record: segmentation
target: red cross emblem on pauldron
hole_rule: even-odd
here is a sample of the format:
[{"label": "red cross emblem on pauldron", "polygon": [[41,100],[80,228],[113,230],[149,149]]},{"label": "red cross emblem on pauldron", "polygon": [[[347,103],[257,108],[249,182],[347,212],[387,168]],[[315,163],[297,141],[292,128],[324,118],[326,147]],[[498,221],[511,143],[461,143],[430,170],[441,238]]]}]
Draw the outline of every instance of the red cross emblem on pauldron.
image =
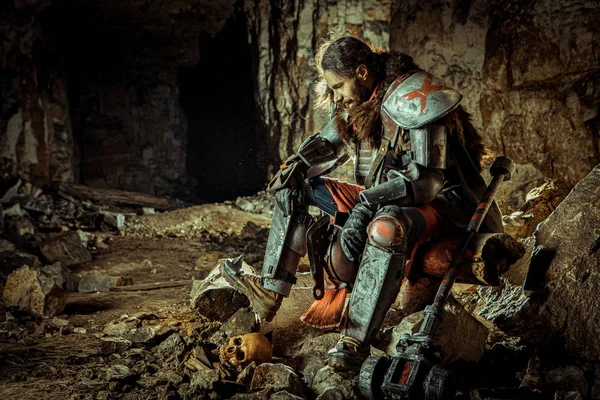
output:
[{"label": "red cross emblem on pauldron", "polygon": [[424,111],[426,106],[427,98],[431,92],[440,91],[448,88],[441,86],[436,86],[431,84],[431,78],[425,78],[421,87],[421,88],[413,90],[409,92],[402,96],[404,98],[409,101],[416,99],[420,99],[420,115],[422,115]]}]

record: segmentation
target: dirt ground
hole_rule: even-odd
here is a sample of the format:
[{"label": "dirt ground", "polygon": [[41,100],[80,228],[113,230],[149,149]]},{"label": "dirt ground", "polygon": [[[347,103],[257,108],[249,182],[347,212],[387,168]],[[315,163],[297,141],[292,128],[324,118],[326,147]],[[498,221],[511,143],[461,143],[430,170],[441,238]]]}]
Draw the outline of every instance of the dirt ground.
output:
[{"label": "dirt ground", "polygon": [[[0,317],[0,321],[7,321],[15,317],[18,322],[17,334],[9,334],[9,339],[0,343],[0,399],[62,399],[157,398],[156,391],[108,384],[106,377],[108,367],[116,362],[130,363],[135,373],[140,364],[135,361],[142,359],[149,372],[162,367],[158,361],[152,363],[153,356],[141,346],[135,346],[126,352],[123,361],[103,339],[106,326],[121,321],[170,331],[189,331],[203,321],[188,308],[191,280],[205,277],[220,258],[237,256],[244,252],[252,253],[254,243],[251,239],[255,232],[271,224],[267,216],[244,212],[232,205],[210,204],[153,215],[128,217],[126,229],[119,233],[93,233],[102,245],[92,250],[93,260],[70,268],[75,277],[93,273],[103,273],[132,279],[134,284],[161,283],[188,281],[180,286],[152,290],[87,293],[69,293],[65,312],[56,318],[39,319],[7,313]],[[248,264],[259,263],[258,259],[249,259]]]}]

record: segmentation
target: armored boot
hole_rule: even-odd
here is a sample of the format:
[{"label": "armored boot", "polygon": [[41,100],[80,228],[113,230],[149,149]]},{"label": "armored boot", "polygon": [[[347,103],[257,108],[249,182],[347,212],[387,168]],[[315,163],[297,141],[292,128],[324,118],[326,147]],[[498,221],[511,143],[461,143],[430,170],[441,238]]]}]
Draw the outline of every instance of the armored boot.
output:
[{"label": "armored boot", "polygon": [[284,295],[265,288],[263,278],[252,274],[248,274],[241,270],[241,258],[238,263],[227,260],[222,264],[222,274],[229,284],[237,291],[245,295],[249,300],[250,306],[259,317],[269,322],[273,320],[280,306]]},{"label": "armored boot", "polygon": [[328,364],[338,371],[349,370],[358,371],[365,359],[369,356],[370,342],[376,335],[388,310],[397,296],[404,274],[407,250],[407,238],[412,224],[410,219],[399,206],[386,206],[381,208],[367,228],[368,238],[351,296],[346,323],[341,338],[335,347],[328,352]]},{"label": "armored boot", "polygon": [[261,276],[246,273],[241,270],[241,263],[229,262],[223,263],[223,274],[225,278],[234,289],[248,297],[252,309],[263,319],[270,321],[274,318],[281,304],[283,297],[289,296],[292,286],[296,281],[295,274],[300,260],[306,253],[306,233],[312,218],[308,212],[308,206],[297,206],[289,216],[276,204],[274,212],[271,229],[269,234]]}]

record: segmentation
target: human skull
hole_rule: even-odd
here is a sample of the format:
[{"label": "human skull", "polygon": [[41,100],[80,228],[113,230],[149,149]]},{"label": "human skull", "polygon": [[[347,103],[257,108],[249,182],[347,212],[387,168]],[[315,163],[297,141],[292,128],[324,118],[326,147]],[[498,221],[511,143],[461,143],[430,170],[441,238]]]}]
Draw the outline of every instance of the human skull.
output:
[{"label": "human skull", "polygon": [[219,352],[221,362],[235,366],[239,371],[254,361],[257,365],[263,363],[271,359],[273,347],[267,338],[261,334],[257,333],[251,333],[243,335],[232,337],[228,344],[221,346]]}]

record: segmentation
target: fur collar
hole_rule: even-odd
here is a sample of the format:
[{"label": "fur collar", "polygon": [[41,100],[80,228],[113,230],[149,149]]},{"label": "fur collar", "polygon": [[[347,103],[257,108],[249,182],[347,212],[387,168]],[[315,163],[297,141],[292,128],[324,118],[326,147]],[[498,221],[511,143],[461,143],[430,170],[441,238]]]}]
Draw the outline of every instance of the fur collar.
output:
[{"label": "fur collar", "polygon": [[[376,148],[381,144],[382,134],[380,115],[381,106],[385,94],[390,85],[400,76],[409,72],[421,70],[407,54],[391,51],[388,55],[386,63],[386,76],[377,90],[373,100],[362,103],[351,110],[341,109],[336,110],[334,114],[336,129],[347,143],[369,143],[372,148]],[[482,161],[491,156],[490,151],[484,146],[482,137],[471,123],[471,115],[459,107],[439,121],[447,126],[450,137],[456,139],[467,151],[476,167],[480,170]]]}]

